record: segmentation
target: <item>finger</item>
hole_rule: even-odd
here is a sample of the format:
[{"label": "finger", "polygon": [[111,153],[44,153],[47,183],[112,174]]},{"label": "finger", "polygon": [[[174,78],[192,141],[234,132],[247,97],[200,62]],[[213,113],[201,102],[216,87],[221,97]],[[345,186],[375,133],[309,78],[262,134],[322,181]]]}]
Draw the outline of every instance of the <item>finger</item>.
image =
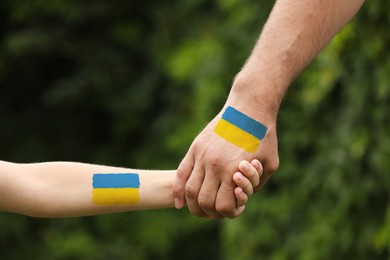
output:
[{"label": "finger", "polygon": [[250,182],[248,178],[247,178],[240,172],[236,172],[233,176],[233,180],[236,185],[242,189],[244,193],[248,196],[251,196],[253,193],[254,189],[251,182]]},{"label": "finger", "polygon": [[251,164],[256,170],[259,175],[260,179],[263,173],[263,167],[259,160],[255,159],[254,158],[251,162]]},{"label": "finger", "polygon": [[199,207],[198,202],[198,198],[201,187],[204,179],[204,175],[205,175],[203,167],[195,167],[185,186],[185,196],[188,208],[191,213],[192,214],[199,217],[203,217],[208,218],[208,215]]},{"label": "finger", "polygon": [[185,186],[192,172],[194,163],[194,158],[193,158],[191,150],[186,154],[186,155],[178,167],[175,182],[173,188],[173,192],[175,207],[179,209],[184,207],[185,203],[186,203],[185,198]]},{"label": "finger", "polygon": [[242,174],[249,180],[253,188],[258,186],[260,181],[260,177],[258,172],[254,166],[248,162],[246,161],[241,161],[239,164],[239,169]]},{"label": "finger", "polygon": [[230,178],[230,182],[226,181],[222,182],[218,191],[215,206],[216,211],[221,215],[225,217],[232,218],[236,217],[237,215],[236,200],[234,192],[234,190],[236,186],[232,180]]},{"label": "finger", "polygon": [[255,159],[251,161],[251,165],[253,165],[256,169],[259,175],[259,184],[255,186],[254,187],[254,192],[255,192],[259,191],[264,184],[263,183],[264,180],[266,175],[264,173],[264,169],[262,163],[261,163],[256,159]]},{"label": "finger", "polygon": [[234,191],[236,197],[237,203],[237,209],[238,209],[246,204],[248,200],[248,197],[246,193],[240,187],[236,187]]},{"label": "finger", "polygon": [[215,208],[216,197],[217,197],[218,190],[220,186],[220,182],[216,177],[215,179],[215,175],[211,175],[206,173],[200,192],[199,191],[198,202],[199,206],[205,214],[206,213],[210,218],[220,219],[224,217],[218,213]]}]

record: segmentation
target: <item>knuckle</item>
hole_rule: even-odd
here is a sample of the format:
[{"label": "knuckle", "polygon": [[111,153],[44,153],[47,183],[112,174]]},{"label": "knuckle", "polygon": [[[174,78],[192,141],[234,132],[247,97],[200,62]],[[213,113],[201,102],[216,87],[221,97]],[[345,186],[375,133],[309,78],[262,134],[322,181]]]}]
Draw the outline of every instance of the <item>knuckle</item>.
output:
[{"label": "knuckle", "polygon": [[196,190],[192,185],[187,184],[185,187],[185,193],[186,197],[188,197],[190,199],[196,199],[198,194],[197,188]]},{"label": "knuckle", "polygon": [[179,165],[179,168],[178,168],[176,173],[177,177],[177,178],[182,179],[186,179],[189,174],[181,167]]},{"label": "knuckle", "polygon": [[210,198],[203,196],[199,196],[198,201],[198,205],[199,203],[200,208],[204,209],[202,210],[210,211],[214,209],[214,201],[210,200]]},{"label": "knuckle", "polygon": [[223,160],[222,158],[217,156],[214,156],[209,159],[209,165],[210,165],[212,169],[220,169],[223,165]]},{"label": "knuckle", "polygon": [[234,217],[235,213],[234,208],[229,205],[230,204],[224,203],[220,203],[222,204],[216,205],[216,209],[218,213],[226,217],[230,218]]},{"label": "knuckle", "polygon": [[173,194],[177,196],[178,195],[180,195],[184,193],[184,189],[183,185],[177,185],[177,184],[176,182],[174,186],[173,184],[173,189],[172,187]]},{"label": "knuckle", "polygon": [[188,179],[188,174],[182,169],[184,168],[178,168],[176,174],[176,180],[173,186],[173,194],[177,196],[182,195],[185,191],[186,180]]},{"label": "knuckle", "polygon": [[173,195],[176,196],[181,196],[184,192],[184,188],[182,186],[174,185],[173,188]]},{"label": "knuckle", "polygon": [[185,183],[181,181],[180,180],[178,177],[174,183],[173,187],[172,191],[173,189],[173,194],[177,196],[180,195],[182,195],[184,192]]}]

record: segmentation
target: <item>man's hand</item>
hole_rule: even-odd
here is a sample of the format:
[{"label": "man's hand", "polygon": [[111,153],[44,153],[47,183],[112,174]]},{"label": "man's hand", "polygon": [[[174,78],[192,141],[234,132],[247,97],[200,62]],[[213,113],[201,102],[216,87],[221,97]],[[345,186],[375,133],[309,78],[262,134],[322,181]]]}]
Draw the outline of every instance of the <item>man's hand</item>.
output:
[{"label": "man's hand", "polygon": [[234,190],[237,186],[234,184],[232,176],[238,169],[239,161],[246,160],[250,161],[256,158],[263,164],[264,172],[259,185],[256,190],[259,190],[278,167],[279,163],[277,149],[277,140],[275,127],[267,124],[268,130],[256,153],[250,153],[225,140],[215,133],[214,129],[222,114],[219,114],[195,139],[177,171],[177,177],[173,189],[175,200],[175,206],[179,208],[183,207],[186,203],[191,213],[200,217],[209,217],[218,219],[226,217],[231,218],[237,217],[241,212],[237,208]]},{"label": "man's hand", "polygon": [[179,166],[178,174],[174,187],[175,206],[179,208],[183,207],[186,201],[190,211],[197,216],[220,218],[225,217],[233,218],[239,214],[235,209],[233,191],[232,175],[236,172],[239,161],[244,160],[259,159],[265,169],[258,189],[263,186],[270,176],[278,167],[277,137],[275,128],[276,116],[281,102],[285,93],[292,82],[331,39],[356,13],[365,0],[351,1],[330,0],[326,1],[312,1],[308,0],[296,1],[278,0],[275,5],[249,58],[236,79],[226,104],[235,108],[265,125],[268,129],[267,133],[256,152],[252,154],[226,141],[214,132],[214,128],[221,115],[217,116],[197,137],[192,144],[187,154]]}]

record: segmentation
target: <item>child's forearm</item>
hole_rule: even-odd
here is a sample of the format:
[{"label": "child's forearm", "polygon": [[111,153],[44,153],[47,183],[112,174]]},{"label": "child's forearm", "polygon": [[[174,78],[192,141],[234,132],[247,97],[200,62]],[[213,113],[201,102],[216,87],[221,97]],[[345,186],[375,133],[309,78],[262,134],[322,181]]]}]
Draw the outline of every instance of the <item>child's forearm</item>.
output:
[{"label": "child's forearm", "polygon": [[[54,162],[27,164],[19,164],[0,161],[0,210],[12,212],[39,217],[67,217],[92,215],[145,209],[173,207],[172,185],[175,177],[175,171],[154,171],[138,170],[89,164],[68,162]],[[103,175],[110,177],[110,173],[136,177],[140,185],[134,189],[138,196],[131,202],[112,202],[109,193],[108,202],[102,204],[98,196],[107,196],[94,194],[93,179]],[[117,175],[113,177],[121,177]]]}]

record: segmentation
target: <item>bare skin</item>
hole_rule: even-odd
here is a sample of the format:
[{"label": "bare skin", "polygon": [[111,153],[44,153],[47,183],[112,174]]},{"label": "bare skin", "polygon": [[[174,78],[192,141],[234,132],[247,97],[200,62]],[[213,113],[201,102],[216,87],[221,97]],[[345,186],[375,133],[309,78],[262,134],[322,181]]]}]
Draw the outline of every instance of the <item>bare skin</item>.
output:
[{"label": "bare skin", "polygon": [[[119,212],[160,208],[173,208],[173,199],[172,188],[177,171],[142,170],[72,162],[52,162],[23,164],[0,161],[0,211],[6,211],[30,216],[51,218],[60,217],[71,217],[103,214]],[[137,173],[141,184],[139,189],[140,199],[138,203],[130,205],[96,205],[92,199],[92,176],[96,173]],[[236,199],[236,209],[242,212],[249,198],[253,193],[253,188],[259,184],[262,171],[262,167],[259,161],[255,160],[250,163],[246,161],[240,162],[239,167],[242,171],[237,171],[231,179],[237,184],[232,194]]]},{"label": "bare skin", "polygon": [[[236,172],[239,161],[257,159],[261,162],[264,168],[264,173],[260,183],[256,190],[260,189],[277,169],[279,165],[278,146],[276,128],[277,113],[285,93],[293,81],[338,32],[344,27],[357,12],[365,0],[348,1],[344,0],[304,0],[300,1],[278,0],[275,5],[249,58],[244,66],[235,79],[230,93],[225,105],[220,112],[195,139],[179,167],[177,171],[177,177],[173,190],[176,208],[180,208],[187,204],[191,213],[200,217],[210,217],[218,219],[226,217],[231,218],[237,217],[240,213],[235,206],[235,200],[232,192],[235,186],[232,180],[232,175]],[[249,153],[222,139],[214,132],[214,128],[222,113],[227,106],[233,107],[268,127],[267,134],[256,153]]]}]

